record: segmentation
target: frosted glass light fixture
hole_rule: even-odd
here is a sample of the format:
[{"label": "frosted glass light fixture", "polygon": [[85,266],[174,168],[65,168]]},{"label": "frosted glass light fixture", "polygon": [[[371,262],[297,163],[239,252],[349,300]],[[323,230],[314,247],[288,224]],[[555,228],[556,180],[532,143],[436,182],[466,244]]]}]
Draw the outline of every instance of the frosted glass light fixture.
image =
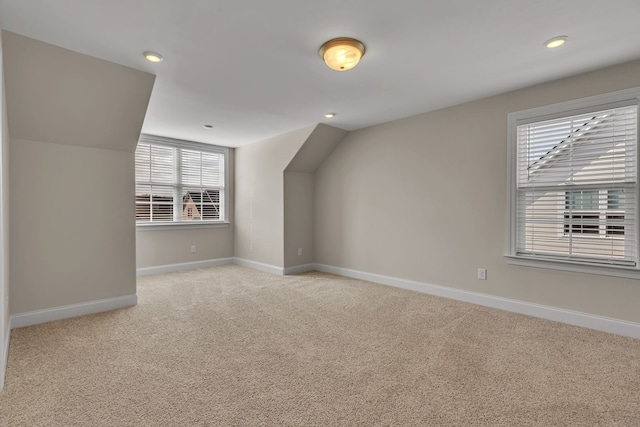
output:
[{"label": "frosted glass light fixture", "polygon": [[564,44],[568,38],[567,36],[557,36],[545,41],[544,45],[548,48],[553,49],[551,48],[556,48]]},{"label": "frosted glass light fixture", "polygon": [[365,53],[365,46],[358,40],[351,38],[342,37],[329,40],[322,45],[319,52],[321,57],[329,68],[338,71],[346,71],[355,67]]},{"label": "frosted glass light fixture", "polygon": [[144,58],[150,62],[157,63],[162,61],[163,59],[162,55],[158,53],[149,51],[147,51],[143,53]]}]

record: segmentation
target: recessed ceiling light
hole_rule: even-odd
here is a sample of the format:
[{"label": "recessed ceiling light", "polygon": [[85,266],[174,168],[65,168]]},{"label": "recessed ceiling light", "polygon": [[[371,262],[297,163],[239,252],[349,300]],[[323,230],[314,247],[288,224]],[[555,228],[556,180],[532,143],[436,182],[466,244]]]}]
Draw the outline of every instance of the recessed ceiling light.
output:
[{"label": "recessed ceiling light", "polygon": [[329,68],[338,71],[346,71],[351,69],[356,66],[365,52],[365,47],[361,41],[355,39],[342,37],[333,39],[326,42],[322,45],[319,52],[321,57]]},{"label": "recessed ceiling light", "polygon": [[213,127],[214,126],[210,124],[206,124],[202,126],[206,129],[212,129]]},{"label": "recessed ceiling light", "polygon": [[335,117],[336,113],[326,113],[324,116],[327,118],[331,118]]},{"label": "recessed ceiling light", "polygon": [[161,54],[155,52],[149,51],[147,51],[143,53],[144,58],[150,62],[157,63],[163,61],[163,58]]},{"label": "recessed ceiling light", "polygon": [[556,48],[562,45],[567,41],[568,37],[566,36],[556,36],[544,42],[544,45],[548,48],[553,49],[551,48]]}]

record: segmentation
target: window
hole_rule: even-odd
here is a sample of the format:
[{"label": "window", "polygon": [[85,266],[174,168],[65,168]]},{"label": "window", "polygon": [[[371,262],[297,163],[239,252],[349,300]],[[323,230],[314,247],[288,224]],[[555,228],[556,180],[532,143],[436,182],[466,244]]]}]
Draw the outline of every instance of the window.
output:
[{"label": "window", "polygon": [[566,191],[565,198],[564,234],[587,234],[607,236],[624,235],[624,212],[621,201],[622,194],[621,190],[582,190],[580,191]]},{"label": "window", "polygon": [[135,152],[136,182],[136,221],[138,225],[179,223],[183,224],[224,222],[226,218],[225,177],[227,149],[218,147],[146,135],[142,135]]},{"label": "window", "polygon": [[[639,88],[591,98],[509,114],[509,246],[507,255],[514,263],[527,265],[526,260],[535,261],[535,265],[559,268],[558,263],[609,269],[614,268],[630,270],[638,268],[637,168],[638,112]],[[582,271],[578,267],[567,268]]]}]

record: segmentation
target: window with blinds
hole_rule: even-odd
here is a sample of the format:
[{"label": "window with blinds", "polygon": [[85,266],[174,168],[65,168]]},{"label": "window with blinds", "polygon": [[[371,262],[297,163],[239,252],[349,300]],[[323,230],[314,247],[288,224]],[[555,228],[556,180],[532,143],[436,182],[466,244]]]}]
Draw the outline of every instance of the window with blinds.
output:
[{"label": "window with blinds", "polygon": [[139,142],[135,153],[136,197],[136,220],[138,224],[153,223],[174,223],[219,222],[225,221],[225,169],[226,149],[145,135]]},{"label": "window with blinds", "polygon": [[516,256],[584,263],[637,267],[638,250],[637,169],[638,103],[635,99],[601,107],[582,108],[578,113],[559,115],[543,120],[524,119],[514,123],[515,127],[515,188],[512,205],[512,215],[515,220],[512,242]]}]

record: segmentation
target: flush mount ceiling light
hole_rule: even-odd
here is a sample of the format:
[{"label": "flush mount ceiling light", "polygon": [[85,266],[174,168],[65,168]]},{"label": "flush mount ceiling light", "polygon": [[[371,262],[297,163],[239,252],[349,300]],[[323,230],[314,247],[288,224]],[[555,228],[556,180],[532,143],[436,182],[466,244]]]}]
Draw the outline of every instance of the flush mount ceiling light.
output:
[{"label": "flush mount ceiling light", "polygon": [[553,49],[551,48],[556,48],[562,45],[567,41],[568,37],[566,36],[556,36],[544,42],[544,45],[548,48]]},{"label": "flush mount ceiling light", "polygon": [[335,117],[336,113],[327,113],[323,115],[327,118],[331,118]]},{"label": "flush mount ceiling light", "polygon": [[147,51],[143,53],[144,58],[150,62],[157,63],[163,61],[163,58],[161,54],[155,52],[149,51]]},{"label": "flush mount ceiling light", "polygon": [[365,53],[365,47],[361,41],[355,39],[342,37],[330,40],[324,43],[319,50],[320,55],[329,68],[338,71],[346,71],[355,67]]}]

